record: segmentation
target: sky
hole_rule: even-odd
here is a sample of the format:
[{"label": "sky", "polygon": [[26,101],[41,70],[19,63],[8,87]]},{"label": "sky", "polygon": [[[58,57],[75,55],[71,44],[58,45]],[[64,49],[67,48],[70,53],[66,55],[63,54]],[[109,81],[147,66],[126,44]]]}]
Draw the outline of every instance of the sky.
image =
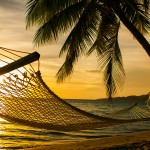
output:
[{"label": "sky", "polygon": [[[65,40],[66,36],[62,36],[57,42],[49,44],[45,46],[41,46],[38,48],[33,46],[33,39],[35,32],[33,28],[26,30],[25,15],[26,17],[26,7],[25,9],[26,0],[0,0],[0,47],[4,47],[12,49],[29,52],[37,51],[41,54],[40,63],[40,69],[44,80],[50,88],[52,90],[58,95],[62,98],[83,99],[93,99],[104,98],[106,97],[104,84],[103,83],[103,73],[100,73],[96,55],[94,53],[89,57],[82,57],[76,65],[75,64],[74,73],[61,84],[57,84],[55,75],[63,63],[65,57],[59,58],[59,52]],[[115,95],[118,96],[140,95],[150,93],[150,60],[148,56],[144,50],[139,43],[135,40],[130,32],[121,24],[121,29],[119,33],[119,44],[121,49],[126,76],[125,84],[122,90],[121,90]],[[150,42],[150,35],[146,35],[146,39]]]}]

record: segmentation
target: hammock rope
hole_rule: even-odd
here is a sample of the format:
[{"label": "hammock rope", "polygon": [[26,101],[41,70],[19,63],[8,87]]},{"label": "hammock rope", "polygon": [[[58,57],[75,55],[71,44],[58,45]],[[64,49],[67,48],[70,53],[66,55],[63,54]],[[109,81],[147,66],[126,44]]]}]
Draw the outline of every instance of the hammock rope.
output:
[{"label": "hammock rope", "polygon": [[[124,119],[127,118],[135,119],[142,118],[149,118],[150,116],[150,111],[148,109],[148,102],[150,93],[146,94],[148,95],[143,96],[132,105],[126,108],[121,109],[117,111],[111,112],[108,113],[103,116],[105,116],[113,118],[123,119],[124,117]],[[142,102],[144,102],[147,107],[147,110],[144,109],[139,107],[138,105]]]},{"label": "hammock rope", "polygon": [[[124,114],[120,112],[129,113],[133,116],[128,118],[122,117],[116,115],[116,117],[109,115],[104,115],[100,116],[87,112],[75,107],[63,100],[52,91],[50,89],[46,84],[42,78],[41,73],[39,67],[39,59],[40,55],[36,52],[35,52],[23,57],[22,57],[12,62],[6,64],[0,68],[0,78],[3,78],[3,82],[0,82],[0,117],[1,117],[9,121],[40,128],[62,131],[68,131],[83,130],[90,129],[99,128],[126,123],[130,123],[140,121],[145,121],[150,120],[150,112],[136,106],[133,106],[129,109],[127,109],[115,114]],[[39,70],[35,71],[31,63],[38,60],[38,69]],[[148,100],[148,94],[143,98]],[[3,61],[7,62],[6,57]],[[15,52],[14,50],[11,54]]]}]

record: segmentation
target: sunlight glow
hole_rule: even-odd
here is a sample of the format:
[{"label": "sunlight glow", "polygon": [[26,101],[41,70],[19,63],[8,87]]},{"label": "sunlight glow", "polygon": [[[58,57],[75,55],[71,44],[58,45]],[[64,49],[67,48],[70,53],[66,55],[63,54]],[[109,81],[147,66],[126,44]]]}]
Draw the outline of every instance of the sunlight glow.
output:
[{"label": "sunlight glow", "polygon": [[0,117],[0,122],[6,122],[4,121],[8,122],[7,121],[1,118]]}]

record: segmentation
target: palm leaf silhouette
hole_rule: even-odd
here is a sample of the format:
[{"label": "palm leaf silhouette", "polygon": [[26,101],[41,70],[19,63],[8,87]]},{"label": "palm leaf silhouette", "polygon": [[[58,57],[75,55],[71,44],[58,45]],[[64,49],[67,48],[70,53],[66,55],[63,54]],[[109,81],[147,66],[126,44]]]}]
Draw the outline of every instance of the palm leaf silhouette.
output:
[{"label": "palm leaf silhouette", "polygon": [[120,21],[130,30],[133,35],[143,47],[147,54],[150,56],[150,46],[148,42],[143,35],[149,32],[150,25],[149,12],[149,0],[120,0],[116,1],[112,0],[62,0],[64,1],[56,0],[28,0],[27,5],[27,17],[26,15],[27,28],[32,26],[37,25],[38,29],[35,35],[34,42],[36,46],[38,46],[55,41],[59,38],[60,35],[70,31],[70,33],[60,51],[60,56],[66,55],[65,61],[59,70],[56,76],[59,83],[65,80],[65,78],[71,75],[73,71],[75,63],[77,62],[81,55],[90,55],[93,51],[97,51],[99,65],[100,69],[104,72],[104,82],[109,99],[123,86],[125,77],[125,71],[124,71],[121,53],[118,42],[118,34],[120,25]]}]

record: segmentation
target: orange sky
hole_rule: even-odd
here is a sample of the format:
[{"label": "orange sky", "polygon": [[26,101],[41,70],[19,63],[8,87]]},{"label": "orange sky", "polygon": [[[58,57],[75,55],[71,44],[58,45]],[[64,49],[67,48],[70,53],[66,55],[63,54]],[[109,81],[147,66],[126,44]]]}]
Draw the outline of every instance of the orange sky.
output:
[{"label": "orange sky", "polygon": [[[14,49],[31,52],[37,50],[41,55],[41,69],[42,75],[44,79],[51,89],[58,95],[63,98],[76,98],[93,99],[106,97],[105,93],[105,89],[103,85],[102,78],[102,73],[100,74],[98,70],[98,65],[96,56],[94,54],[87,58],[81,58],[79,62],[76,64],[74,72],[71,77],[61,84],[57,84],[55,76],[58,70],[62,64],[65,58],[58,58],[59,51],[64,41],[66,36],[61,37],[58,42],[46,46],[42,46],[38,48],[33,49],[33,44],[32,44],[34,33],[34,29],[26,30],[25,27],[25,4],[26,0],[21,1],[19,0],[5,0],[0,2],[0,47],[4,47]],[[124,26],[122,26],[119,35],[119,42],[123,57],[124,66],[126,71],[126,80],[124,88],[119,92],[118,92],[117,96],[138,95],[144,94],[150,92],[150,60],[148,56],[143,49]],[[148,35],[146,40],[150,41],[150,35]]]}]

